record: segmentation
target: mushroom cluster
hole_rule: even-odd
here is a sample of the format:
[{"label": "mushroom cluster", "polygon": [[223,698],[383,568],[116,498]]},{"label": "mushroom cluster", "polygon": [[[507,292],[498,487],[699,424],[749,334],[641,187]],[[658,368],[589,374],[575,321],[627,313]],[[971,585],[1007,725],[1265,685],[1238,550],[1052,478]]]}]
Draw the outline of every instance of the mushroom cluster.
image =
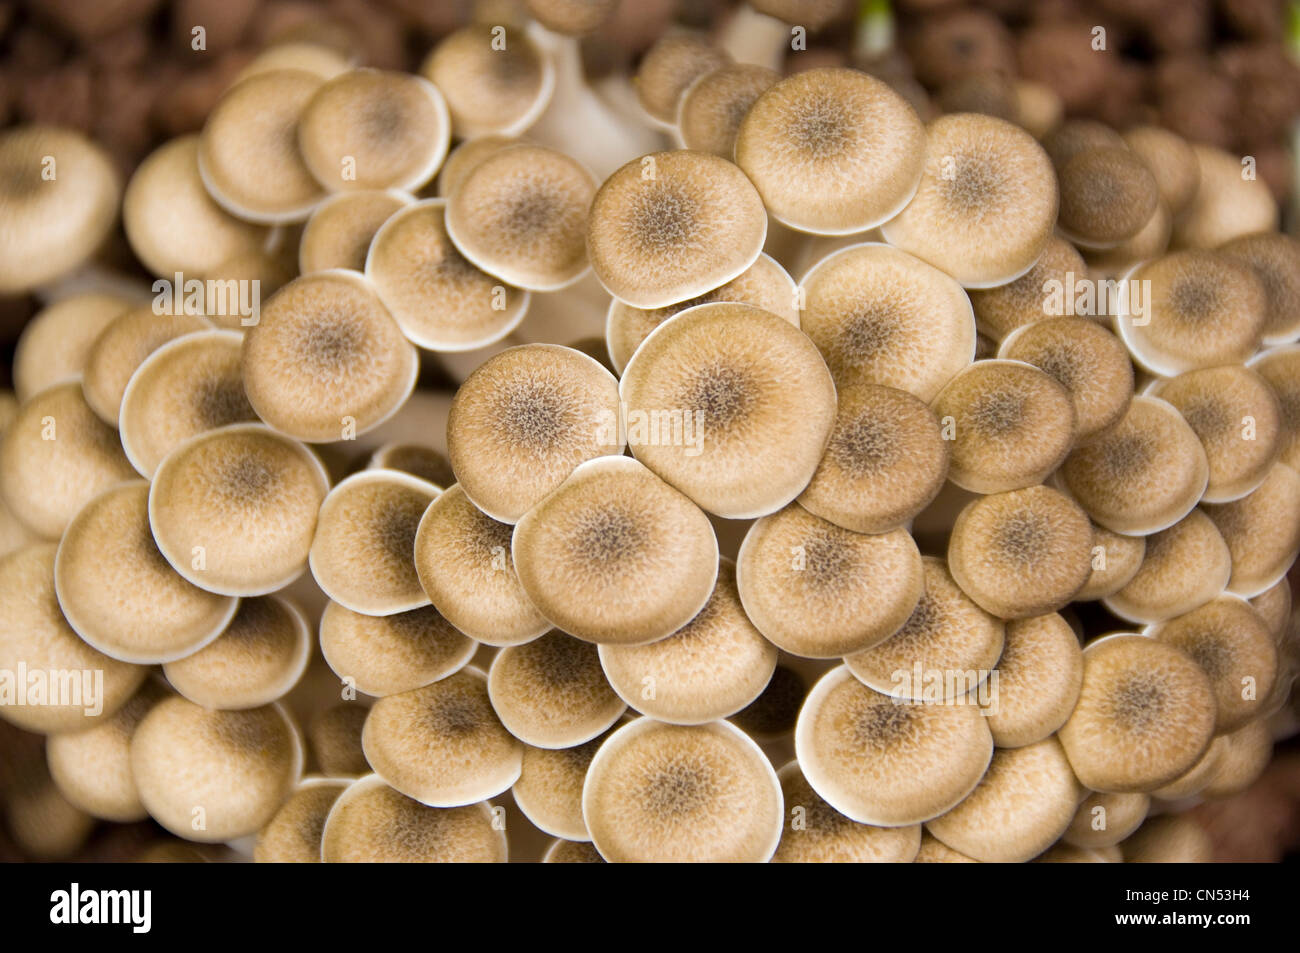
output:
[{"label": "mushroom cluster", "polygon": [[[92,821],[153,820],[169,834],[146,857],[194,857],[187,845],[223,845],[259,861],[666,861],[1089,862],[1210,859],[1207,838],[1182,809],[1244,790],[1263,772],[1300,660],[1288,573],[1300,552],[1300,243],[1280,232],[1277,202],[1238,157],[1151,126],[1119,132],[1089,120],[1031,129],[991,115],[956,111],[926,122],[888,82],[848,67],[776,71],[686,30],[663,34],[618,96],[584,82],[577,43],[607,20],[617,0],[528,0],[526,17],[499,4],[438,42],[416,74],[368,68],[305,40],[268,47],[224,92],[200,133],[167,141],[123,184],[95,143],[57,127],[0,132],[0,291],[60,290],[22,334],[0,422],[0,718],[46,737],[43,784],[8,808],[14,831],[40,827],[47,855],[74,849]],[[75,278],[119,217],[132,251],[157,280],[150,292]],[[752,0],[736,29],[798,36],[826,4]]]}]

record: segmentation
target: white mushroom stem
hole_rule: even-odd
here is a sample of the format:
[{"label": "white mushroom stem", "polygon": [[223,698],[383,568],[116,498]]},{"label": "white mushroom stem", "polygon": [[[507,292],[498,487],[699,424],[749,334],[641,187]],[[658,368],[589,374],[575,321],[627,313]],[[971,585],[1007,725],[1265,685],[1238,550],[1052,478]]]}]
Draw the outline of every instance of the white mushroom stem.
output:
[{"label": "white mushroom stem", "polygon": [[895,40],[895,25],[889,0],[868,0],[860,6],[854,25],[854,47],[853,54],[855,62],[869,62],[874,61],[893,48]]},{"label": "white mushroom stem", "polygon": [[528,138],[548,147],[565,152],[586,166],[601,182],[620,166],[637,157],[662,148],[661,137],[625,114],[611,109],[587,84],[584,77],[578,38],[558,35],[534,23],[528,26],[530,39],[552,60],[555,71],[555,87],[549,104],[539,119],[526,133]]},{"label": "white mushroom stem", "polygon": [[556,292],[533,293],[528,314],[512,336],[526,343],[562,342],[570,344],[585,338],[604,338],[606,319],[611,297],[592,272],[588,271],[575,283]]},{"label": "white mushroom stem", "polygon": [[790,46],[792,28],[781,20],[758,12],[747,3],[742,3],[734,14],[724,25],[718,38],[718,46],[732,57],[735,62],[763,66],[781,73],[786,52]]}]

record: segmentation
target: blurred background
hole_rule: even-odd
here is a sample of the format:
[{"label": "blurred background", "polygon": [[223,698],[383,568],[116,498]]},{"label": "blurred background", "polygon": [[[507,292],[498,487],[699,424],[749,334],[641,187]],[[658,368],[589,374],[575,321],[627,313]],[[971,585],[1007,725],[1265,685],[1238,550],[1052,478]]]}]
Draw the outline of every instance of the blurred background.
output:
[{"label": "blurred background", "polygon": [[[1256,158],[1258,174],[1280,201],[1287,230],[1297,232],[1297,122],[1300,117],[1300,3],[1281,0],[840,0],[810,0],[810,6],[834,9],[819,27],[808,32],[806,51],[786,55],[785,71],[851,64],[883,78],[906,96],[925,117],[941,111],[981,111],[1010,118],[1017,107],[1014,79],[1027,80],[1055,91],[1063,116],[1096,118],[1120,129],[1145,122],[1166,126],[1188,139]],[[81,129],[108,149],[125,178],[157,144],[198,129],[223,90],[260,49],[276,43],[303,39],[337,48],[365,65],[413,71],[438,39],[475,17],[501,23],[518,14],[509,0],[0,0],[0,128],[33,121]],[[122,860],[153,847],[158,859],[222,859],[223,851],[188,849],[152,824],[98,825],[52,794],[40,739],[0,721],[0,859]],[[1243,795],[1194,807],[1193,815],[1211,834],[1219,860],[1266,861],[1296,859],[1300,844],[1300,704],[1295,693],[1273,720],[1278,744],[1269,770]],[[583,43],[584,64],[591,79],[629,74],[652,42],[674,23],[723,36],[739,5],[729,0],[625,0],[613,19]],[[34,296],[0,298],[0,388],[9,388],[14,342],[41,302]],[[100,254],[99,264],[110,273],[146,279],[120,232]],[[1100,29],[1110,56],[1096,56],[1080,38]],[[206,30],[206,50],[192,49],[192,30],[198,24]],[[1300,573],[1292,572],[1292,588],[1300,596]]]}]

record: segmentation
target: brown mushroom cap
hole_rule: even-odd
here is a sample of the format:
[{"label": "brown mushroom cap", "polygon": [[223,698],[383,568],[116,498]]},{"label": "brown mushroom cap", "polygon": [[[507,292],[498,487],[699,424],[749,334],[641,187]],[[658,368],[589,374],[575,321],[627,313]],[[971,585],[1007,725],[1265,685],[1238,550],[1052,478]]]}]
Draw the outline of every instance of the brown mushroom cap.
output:
[{"label": "brown mushroom cap", "polygon": [[[61,612],[56,594],[54,572],[57,547],[53,544],[34,544],[0,558],[0,669],[13,674],[27,669],[29,683],[24,694],[0,706],[0,717],[29,732],[52,733],[86,730],[106,723],[130,699],[149,672],[145,667],[115,660],[97,651],[77,635]],[[78,676],[62,683],[66,696],[59,689],[58,672]],[[43,697],[34,693],[34,686],[45,685]],[[95,672],[102,672],[102,681],[97,688]],[[36,678],[37,671],[46,673],[46,679]],[[49,673],[54,672],[55,683],[49,683]]]},{"label": "brown mushroom cap", "polygon": [[371,243],[379,228],[398,211],[414,202],[410,195],[396,190],[359,190],[337,193],[318,205],[304,227],[299,248],[299,271],[306,274],[340,267],[363,273]]},{"label": "brown mushroom cap", "polygon": [[134,471],[123,452],[116,431],[93,413],[83,396],[81,383],[75,380],[50,387],[24,403],[0,441],[0,491],[9,510],[26,528],[47,539],[57,539],[82,506],[96,495],[116,483],[134,477]]},{"label": "brown mushroom cap", "polygon": [[590,641],[640,645],[666,637],[690,621],[710,598],[717,572],[717,541],[707,517],[690,500],[628,457],[603,456],[579,465],[563,483],[525,514],[516,527],[512,540],[515,565],[521,585],[540,613],[563,631]]},{"label": "brown mushroom cap", "polygon": [[922,829],[920,824],[889,828],[857,823],[835,810],[813,789],[804,776],[797,761],[791,761],[778,771],[787,817],[780,844],[772,859],[773,863],[823,863],[846,862],[906,863],[915,859],[921,840]]},{"label": "brown mushroom cap", "polygon": [[1172,405],[1154,397],[1136,396],[1118,423],[1089,443],[1074,449],[1055,477],[1092,519],[1114,532],[1135,535],[1148,534],[1169,527],[1185,516],[1198,502],[1208,482],[1208,464],[1203,447],[1190,426]]},{"label": "brown mushroom cap", "polygon": [[940,422],[934,412],[915,396],[894,388],[862,382],[840,387],[836,420],[825,454],[797,502],[812,513],[855,532],[882,533],[902,525],[931,503],[939,492],[948,473],[950,442],[943,439]]},{"label": "brown mushroom cap", "polygon": [[70,295],[52,302],[32,317],[23,328],[13,355],[12,374],[15,402],[13,410],[39,392],[57,383],[82,374],[92,347],[99,334],[119,315],[131,307],[132,301],[118,294],[107,292],[90,292]]},{"label": "brown mushroom cap", "polygon": [[299,277],[280,289],[261,310],[259,322],[245,331],[242,364],[246,394],[257,415],[278,431],[311,442],[334,441],[372,429],[393,415],[410,396],[418,371],[417,353],[369,281],[354,273],[337,270]]},{"label": "brown mushroom cap", "polygon": [[485,134],[517,135],[536,121],[549,102],[555,85],[555,68],[525,33],[510,25],[501,26],[475,23],[455,31],[442,39],[421,65],[420,74],[433,83],[444,96],[451,116],[453,135],[460,140]]},{"label": "brown mushroom cap", "polygon": [[825,674],[813,689],[800,713],[795,738],[796,756],[811,787],[835,809],[856,822],[897,828],[929,820],[956,806],[977,786],[988,766],[994,750],[986,722],[975,704],[902,704],[865,686],[842,665]]},{"label": "brown mushroom cap", "polygon": [[64,617],[87,643],[114,658],[145,665],[168,662],[193,654],[218,637],[234,617],[239,600],[204,591],[175,572],[160,555],[151,531],[148,513],[149,485],[139,480],[117,484],[88,502],[70,523],[61,540],[55,568],[55,584]]},{"label": "brown mushroom cap", "polygon": [[951,574],[964,591],[985,610],[1006,620],[1051,613],[1065,606],[1086,583],[1091,572],[1091,526],[1085,513],[1066,496],[1043,485],[978,498],[961,511],[952,529],[947,555]]},{"label": "brown mushroom cap", "polygon": [[1058,734],[1075,773],[1085,786],[1095,791],[1120,793],[1152,791],[1182,775],[1198,761],[1211,742],[1215,719],[1215,703],[1210,683],[1200,667],[1182,651],[1151,638],[1130,633],[1117,633],[1094,641],[1084,650],[1084,674],[1079,703]]},{"label": "brown mushroom cap", "polygon": [[303,108],[297,126],[298,146],[304,163],[318,182],[329,191],[394,188],[416,190],[431,179],[446,156],[450,136],[451,122],[446,103],[437,87],[423,77],[404,73],[365,68],[344,72],[318,88]]},{"label": "brown mushroom cap", "polygon": [[257,424],[241,424],[202,433],[174,449],[161,463],[150,486],[149,520],[160,551],[176,571],[200,588],[228,595],[259,595],[281,588],[299,576],[306,567],[318,512],[329,486],[323,465],[306,447]]},{"label": "brown mushroom cap", "polygon": [[327,817],[321,836],[321,860],[326,863],[376,862],[387,863],[439,862],[504,863],[508,854],[506,834],[492,805],[486,801],[450,808],[429,807],[396,791],[374,775],[356,781],[336,800]]},{"label": "brown mushroom cap", "polygon": [[163,144],[146,158],[131,177],[123,197],[123,226],[132,250],[153,274],[170,279],[178,272],[190,277],[205,278],[224,262],[236,256],[262,250],[269,236],[266,228],[236,218],[212,200],[199,173],[199,135],[186,135]]},{"label": "brown mushroom cap", "polygon": [[740,124],[735,143],[736,162],[754,182],[772,215],[787,226],[816,233],[841,234],[865,231],[893,218],[912,200],[922,179],[926,132],[914,109],[885,82],[853,69],[806,69],[777,83],[757,98]]},{"label": "brown mushroom cap", "polygon": [[612,295],[639,308],[658,308],[705,293],[732,280],[751,267],[761,252],[767,232],[767,215],[761,197],[743,171],[724,159],[707,153],[682,150],[649,154],[621,166],[600,186],[591,205],[587,238],[588,256],[597,278]]},{"label": "brown mushroom cap", "polygon": [[299,69],[275,69],[248,77],[226,92],[208,117],[200,137],[198,156],[200,174],[211,197],[230,214],[245,220],[270,224],[303,221],[325,194],[302,159],[297,140],[296,127],[307,104],[324,82],[321,77]]},{"label": "brown mushroom cap", "polygon": [[756,743],[725,720],[690,726],[668,725],[642,717],[620,728],[604,742],[590,765],[583,791],[583,815],[595,847],[607,861],[668,861],[767,862],[780,840],[782,821],[782,794],[774,769]]},{"label": "brown mushroom cap", "polygon": [[699,76],[681,95],[676,114],[677,133],[684,148],[709,152],[729,160],[733,157],[738,129],[748,111],[758,97],[780,79],[780,74],[766,67],[744,63],[729,64]]},{"label": "brown mushroom cap", "polygon": [[915,196],[903,211],[881,227],[887,241],[945,271],[967,288],[987,288],[1017,279],[1032,267],[1050,238],[1057,215],[1058,197],[1055,174],[1046,153],[1028,133],[1003,120],[976,114],[953,114],[932,121],[927,128],[925,171]]},{"label": "brown mushroom cap", "polygon": [[[530,293],[506,285],[472,265],[456,248],[445,229],[445,199],[430,199],[416,203],[392,215],[375,233],[366,259],[365,274],[406,336],[421,347],[441,351],[473,350],[501,340],[521,323],[529,307]],[[439,309],[430,309],[426,304],[432,299],[443,303]]]},{"label": "brown mushroom cap", "polygon": [[564,153],[534,145],[517,145],[499,149],[479,161],[461,180],[446,201],[446,231],[458,250],[477,267],[515,286],[536,291],[554,291],[576,282],[588,269],[586,242],[588,213],[598,185],[590,172]]},{"label": "brown mushroom cap", "polygon": [[914,541],[903,528],[879,535],[865,535],[846,530],[816,516],[795,503],[752,524],[737,557],[738,590],[747,614],[763,635],[784,650],[806,658],[835,658],[882,643],[905,623],[916,606],[924,588],[923,563]]},{"label": "brown mushroom cap", "polygon": [[[1251,356],[1259,343],[1269,312],[1263,284],[1250,264],[1214,251],[1186,250],[1172,253],[1138,266],[1121,282],[1118,330],[1136,361],[1155,375],[1171,376],[1193,369],[1242,362]],[[1134,298],[1134,291],[1141,292],[1141,310]]]},{"label": "brown mushroom cap", "polygon": [[6,224],[0,236],[0,294],[23,292],[55,279],[77,267],[94,253],[115,223],[122,186],[107,152],[75,131],[36,124],[5,130],[0,137],[0,217]]},{"label": "brown mushroom cap", "polygon": [[976,328],[969,298],[957,282],[936,268],[907,253],[880,243],[863,243],[834,252],[815,265],[801,281],[806,303],[800,314],[800,326],[821,351],[838,387],[861,381],[904,389],[928,403],[954,375],[970,364],[976,352]]},{"label": "brown mushroom cap", "polygon": [[712,303],[685,310],[662,324],[643,342],[625,369],[620,386],[629,447],[636,458],[711,513],[730,518],[749,518],[773,512],[788,503],[807,486],[828,443],[835,415],[835,389],[830,374],[812,342],[789,323],[762,309],[735,303]]}]

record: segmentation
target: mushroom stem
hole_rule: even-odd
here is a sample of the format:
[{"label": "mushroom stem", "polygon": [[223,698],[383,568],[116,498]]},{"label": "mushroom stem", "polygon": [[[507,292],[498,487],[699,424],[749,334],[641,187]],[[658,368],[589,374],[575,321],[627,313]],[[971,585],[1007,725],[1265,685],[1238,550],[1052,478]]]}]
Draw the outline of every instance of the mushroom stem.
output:
[{"label": "mushroom stem", "polygon": [[555,87],[549,104],[538,120],[528,131],[528,137],[543,145],[565,152],[586,166],[602,181],[623,164],[636,157],[663,148],[662,137],[644,125],[612,109],[593,91],[584,78],[578,37],[559,35],[537,24],[528,27],[530,39],[553,61],[555,72]]},{"label": "mushroom stem", "polygon": [[792,29],[781,20],[756,11],[747,3],[742,3],[734,14],[723,27],[716,44],[733,58],[734,62],[763,66],[781,72]]}]

